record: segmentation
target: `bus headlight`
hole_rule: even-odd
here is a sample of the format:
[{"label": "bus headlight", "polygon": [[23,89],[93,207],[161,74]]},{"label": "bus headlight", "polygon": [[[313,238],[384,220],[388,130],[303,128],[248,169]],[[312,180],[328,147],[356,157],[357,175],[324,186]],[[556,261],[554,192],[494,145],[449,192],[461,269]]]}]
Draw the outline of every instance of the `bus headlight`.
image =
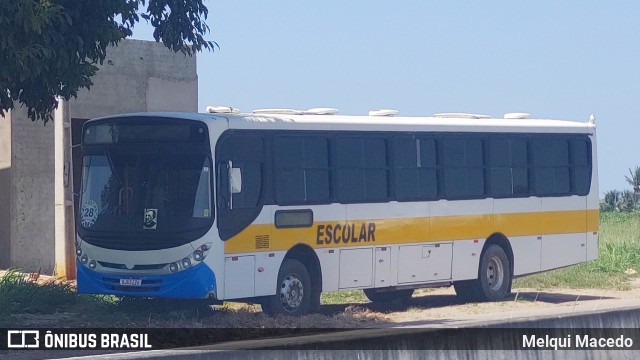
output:
[{"label": "bus headlight", "polygon": [[76,249],[76,253],[79,258],[82,254],[82,251],[80,247],[77,247]]},{"label": "bus headlight", "polygon": [[201,250],[197,250],[193,252],[193,259],[197,261],[202,261],[204,258],[204,254]]},{"label": "bus headlight", "polygon": [[206,256],[207,256],[208,252],[211,248],[212,243],[207,243],[200,246],[193,252],[191,257],[197,262],[203,261]]},{"label": "bus headlight", "polygon": [[95,269],[96,267],[96,261],[94,260],[92,260],[90,261],[88,266],[92,269]]},{"label": "bus headlight", "polygon": [[173,273],[186,270],[196,265],[205,259],[208,253],[212,246],[212,243],[206,243],[196,248],[193,252],[182,259],[169,264],[169,269],[171,273]]},{"label": "bus headlight", "polygon": [[84,254],[80,259],[81,263],[86,265],[88,261],[88,258],[86,254]]}]

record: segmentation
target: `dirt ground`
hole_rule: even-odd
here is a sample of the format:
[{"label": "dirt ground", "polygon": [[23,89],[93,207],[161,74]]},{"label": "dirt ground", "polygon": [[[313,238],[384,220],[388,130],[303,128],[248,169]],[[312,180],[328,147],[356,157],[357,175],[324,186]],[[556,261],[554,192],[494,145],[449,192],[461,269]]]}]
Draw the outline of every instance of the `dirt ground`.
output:
[{"label": "dirt ground", "polygon": [[[122,321],[103,323],[92,318],[91,314],[21,314],[14,317],[12,321],[13,325],[34,326],[88,326],[111,325],[137,327],[157,327],[280,328],[328,327],[337,328],[384,327],[407,326],[428,326],[432,327],[455,326],[476,322],[525,319],[537,316],[569,314],[575,312],[582,312],[640,306],[640,277],[631,281],[630,290],[590,289],[565,289],[559,288],[540,290],[520,288],[513,289],[511,297],[503,301],[483,303],[464,303],[456,297],[453,287],[416,290],[412,299],[405,304],[392,303],[388,304],[360,303],[323,305],[318,313],[299,318],[284,317],[272,318],[262,313],[258,305],[251,305],[236,303],[229,303],[221,307],[201,308],[196,318],[177,311],[175,316],[149,315],[148,319],[141,320],[124,316]],[[36,281],[43,282],[51,279],[47,276],[40,276]]]},{"label": "dirt ground", "polygon": [[466,322],[515,319],[521,319],[548,314],[569,314],[573,312],[580,312],[636,306],[640,306],[640,279],[634,279],[631,284],[631,289],[624,291],[605,289],[565,289],[559,288],[540,290],[521,288],[512,289],[512,296],[504,301],[480,303],[464,303],[458,300],[452,287],[446,288],[417,290],[407,308],[401,311],[383,312],[384,321],[393,324],[403,326],[452,326]]},{"label": "dirt ground", "polygon": [[[472,326],[479,323],[506,320],[530,319],[537,316],[563,315],[612,308],[637,307],[640,303],[640,278],[631,283],[631,290],[623,291],[600,289],[549,289],[542,291],[530,289],[514,289],[511,298],[501,302],[485,303],[463,303],[458,300],[452,287],[435,289],[421,289],[416,291],[412,299],[405,305],[393,304],[381,305],[369,303],[322,305],[320,314],[307,315],[299,318],[285,317],[272,318],[262,313],[257,306],[235,303],[213,310],[207,315],[195,322],[191,319],[175,320],[153,320],[120,324],[124,327],[164,327],[249,328],[293,328],[318,327],[334,328],[395,327],[455,327]],[[90,313],[78,320],[78,314],[24,314],[15,318],[14,325],[45,327],[100,327],[100,323],[92,322]],[[61,358],[71,356],[106,354],[104,351],[70,351],[60,351],[0,352],[0,357],[28,360],[46,358]],[[114,312],[113,317],[118,319],[118,314]]]}]

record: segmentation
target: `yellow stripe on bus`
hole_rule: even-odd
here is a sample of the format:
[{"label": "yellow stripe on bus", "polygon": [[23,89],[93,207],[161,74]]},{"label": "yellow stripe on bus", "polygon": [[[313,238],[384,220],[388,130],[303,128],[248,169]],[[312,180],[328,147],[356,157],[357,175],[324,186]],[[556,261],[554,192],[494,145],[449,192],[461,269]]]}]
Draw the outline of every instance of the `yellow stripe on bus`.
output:
[{"label": "yellow stripe on bus", "polygon": [[314,248],[328,248],[370,245],[382,245],[446,241],[466,239],[485,239],[494,233],[502,233],[508,237],[597,232],[599,225],[598,209],[586,211],[562,211],[490,214],[479,215],[426,217],[315,222],[311,227],[277,229],[274,224],[257,224],[251,225],[235,236],[225,242],[225,253],[230,254],[264,251],[285,251],[300,243],[309,245]]}]

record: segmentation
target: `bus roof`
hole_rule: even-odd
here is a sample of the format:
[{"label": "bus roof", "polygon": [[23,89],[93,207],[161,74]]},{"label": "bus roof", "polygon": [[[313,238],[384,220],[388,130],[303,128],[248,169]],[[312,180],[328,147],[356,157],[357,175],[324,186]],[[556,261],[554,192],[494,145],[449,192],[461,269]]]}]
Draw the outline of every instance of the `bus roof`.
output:
[{"label": "bus roof", "polygon": [[381,116],[327,115],[302,114],[278,114],[274,113],[266,114],[240,113],[235,114],[172,112],[143,112],[117,115],[100,118],[104,119],[124,117],[159,117],[202,121],[208,123],[227,121],[230,129],[263,129],[296,130],[379,131],[422,131],[445,132],[497,132],[520,133],[580,133],[591,134],[595,133],[595,124],[588,122],[582,122],[562,120],[542,119],[469,118],[459,117]]}]

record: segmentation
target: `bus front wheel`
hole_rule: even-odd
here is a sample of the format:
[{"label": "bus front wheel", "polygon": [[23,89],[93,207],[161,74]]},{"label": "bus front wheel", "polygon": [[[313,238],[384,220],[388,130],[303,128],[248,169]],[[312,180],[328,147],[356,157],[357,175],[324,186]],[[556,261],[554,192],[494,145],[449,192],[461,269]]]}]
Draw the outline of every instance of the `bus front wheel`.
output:
[{"label": "bus front wheel", "polygon": [[311,278],[307,269],[300,261],[292,259],[285,259],[282,264],[278,276],[276,294],[265,299],[262,303],[262,307],[263,311],[271,315],[286,314],[297,316],[303,315],[309,312],[312,308],[315,302],[319,303],[319,299],[313,299],[314,296],[319,296],[313,290],[311,282]]},{"label": "bus front wheel", "polygon": [[498,301],[507,297],[510,291],[511,287],[512,278],[510,262],[506,253],[502,247],[495,244],[488,246],[482,254],[480,261],[478,275],[478,279],[465,281],[454,282],[454,286],[457,296],[465,300],[486,301]]}]

